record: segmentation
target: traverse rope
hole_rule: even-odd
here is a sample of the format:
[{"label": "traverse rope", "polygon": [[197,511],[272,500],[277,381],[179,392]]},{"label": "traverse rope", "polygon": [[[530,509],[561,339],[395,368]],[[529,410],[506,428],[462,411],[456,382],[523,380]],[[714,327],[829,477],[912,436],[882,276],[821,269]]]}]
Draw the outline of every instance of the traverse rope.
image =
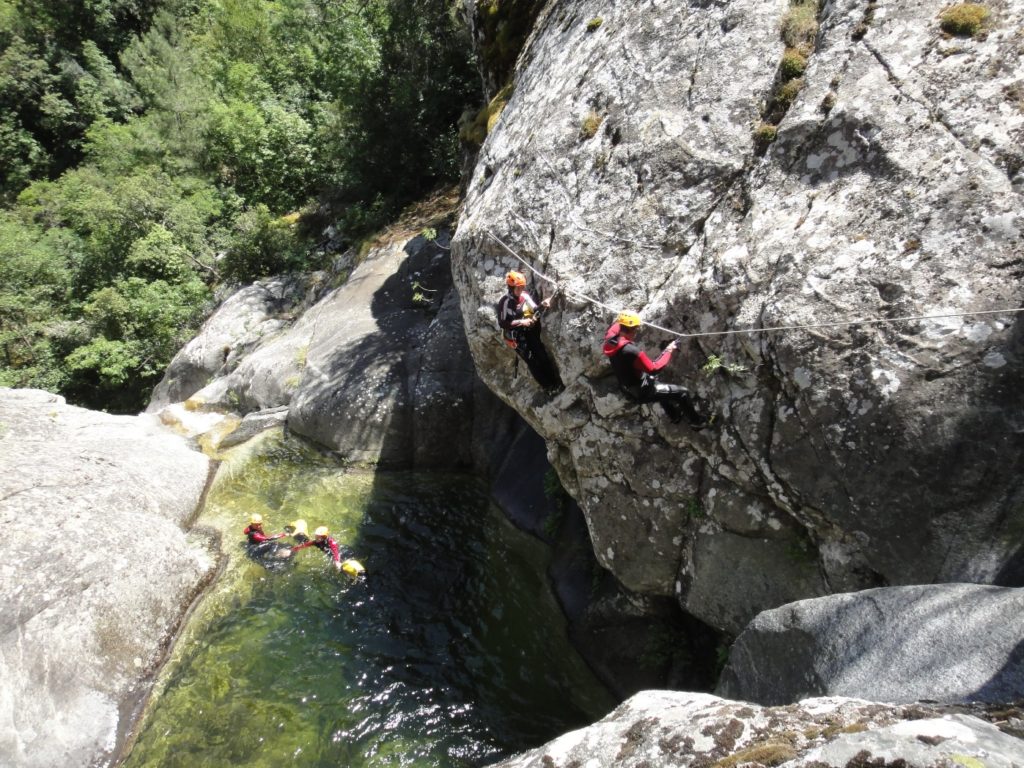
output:
[{"label": "traverse rope", "polygon": [[[861,325],[880,324],[959,317],[978,316],[1019,313],[1024,311],[1024,307],[923,315],[904,316],[891,318],[868,318],[824,323],[772,326],[768,327],[687,333],[674,330],[644,321],[645,326],[682,338],[735,335],[797,330],[804,330]],[[539,278],[550,283],[563,292],[613,313],[618,313],[622,309],[613,307],[585,294],[567,288],[556,280],[539,271],[498,237],[488,230],[487,234]]]}]

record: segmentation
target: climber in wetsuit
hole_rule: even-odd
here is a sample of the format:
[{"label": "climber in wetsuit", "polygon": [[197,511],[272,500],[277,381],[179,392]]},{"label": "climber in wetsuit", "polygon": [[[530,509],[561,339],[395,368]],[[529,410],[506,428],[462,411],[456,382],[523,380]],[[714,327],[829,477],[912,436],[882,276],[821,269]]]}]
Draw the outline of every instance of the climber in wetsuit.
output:
[{"label": "climber in wetsuit", "polygon": [[531,373],[542,388],[549,391],[559,390],[563,386],[556,369],[541,340],[540,313],[549,307],[551,298],[545,299],[539,304],[525,291],[526,279],[522,273],[510,270],[506,277],[508,292],[498,301],[496,309],[498,322],[506,342],[526,363]]},{"label": "climber in wetsuit", "polygon": [[708,425],[708,421],[696,411],[685,387],[657,382],[656,374],[669,363],[672,354],[678,345],[678,340],[673,340],[656,360],[652,361],[635,343],[635,337],[643,324],[638,314],[623,311],[605,333],[603,352],[609,360],[624,393],[632,399],[641,403],[659,402],[673,423],[678,423],[685,416],[692,429],[699,431]]},{"label": "climber in wetsuit", "polygon": [[[335,569],[342,570],[343,566],[341,551],[338,544],[329,534],[329,529],[325,526],[321,526],[315,529],[313,538],[291,547],[293,553],[305,548],[313,546],[319,549],[332,558]],[[346,562],[356,562],[348,559],[348,553],[346,552]]]},{"label": "climber in wetsuit", "polygon": [[266,534],[263,527],[263,517],[259,514],[254,512],[251,516],[248,526],[242,531],[246,538],[246,545],[248,556],[258,559],[264,559],[271,556],[280,557],[277,551],[281,549],[280,545],[273,543],[278,539],[284,538],[287,534],[281,533],[270,536]]}]

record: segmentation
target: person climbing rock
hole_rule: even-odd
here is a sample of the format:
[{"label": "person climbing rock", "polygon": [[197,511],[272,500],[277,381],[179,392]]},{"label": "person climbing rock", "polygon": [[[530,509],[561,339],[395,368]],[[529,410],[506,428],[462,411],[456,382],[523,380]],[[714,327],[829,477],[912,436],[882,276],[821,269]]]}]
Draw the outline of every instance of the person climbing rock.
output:
[{"label": "person climbing rock", "polygon": [[354,577],[359,577],[363,575],[365,570],[362,564],[358,561],[349,557],[346,550],[346,559],[342,560],[341,549],[338,544],[329,534],[328,526],[320,526],[314,530],[313,538],[291,547],[293,553],[305,548],[313,546],[330,556],[336,570],[341,570]]},{"label": "person climbing rock", "polygon": [[640,403],[658,402],[673,423],[679,423],[685,415],[692,429],[699,431],[710,423],[697,412],[685,387],[658,382],[656,376],[669,362],[674,351],[678,345],[678,340],[673,340],[654,362],[634,342],[643,322],[638,314],[623,311],[608,329],[604,338],[603,353],[609,360],[624,393],[632,399]]},{"label": "person climbing rock", "polygon": [[506,275],[507,293],[498,301],[496,309],[498,322],[506,342],[526,363],[532,375],[542,388],[549,391],[556,391],[563,387],[555,366],[541,340],[541,313],[550,306],[551,296],[538,304],[526,291],[526,278],[521,272],[511,271]]},{"label": "person climbing rock", "polygon": [[269,535],[264,532],[262,515],[255,513],[250,516],[249,525],[242,531],[246,538],[246,548],[249,556],[259,560],[276,559],[282,559],[291,556],[290,549],[276,543],[276,540],[286,537],[285,533]]}]

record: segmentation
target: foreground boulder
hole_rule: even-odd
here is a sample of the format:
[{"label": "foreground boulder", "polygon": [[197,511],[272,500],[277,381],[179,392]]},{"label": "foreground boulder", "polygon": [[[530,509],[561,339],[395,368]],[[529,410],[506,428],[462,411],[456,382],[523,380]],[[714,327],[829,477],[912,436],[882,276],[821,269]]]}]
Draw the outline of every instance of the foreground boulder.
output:
[{"label": "foreground boulder", "polygon": [[[868,768],[872,766],[899,766],[906,768],[961,765],[970,768],[1009,768],[1024,761],[1024,741],[975,716],[944,712],[923,706],[888,706],[844,698],[808,699],[794,706],[766,708],[704,694],[646,690],[631,698],[598,723],[564,735],[539,748],[497,764],[495,768],[651,768],[658,765],[679,768],[731,768],[742,764],[818,768]],[[1018,734],[1023,724],[1017,711],[1004,726]]]},{"label": "foreground boulder", "polygon": [[716,692],[720,695],[769,705],[783,704],[814,696],[849,696],[884,702],[940,701],[944,703],[977,701],[995,703],[1024,699],[1024,590],[965,584],[950,584],[877,589],[802,601],[761,613],[736,640]]},{"label": "foreground boulder", "polygon": [[195,513],[208,477],[208,460],[149,417],[112,416],[66,405],[63,398],[39,391],[0,389],[0,591],[4,596],[0,622],[0,765],[30,768],[71,768],[96,764],[115,749],[182,616],[216,565],[203,540],[186,534],[184,528]]},{"label": "foreground boulder", "polygon": [[[794,61],[779,32],[788,22],[790,2],[607,4],[570,0],[545,6],[518,64],[511,95],[481,150],[453,246],[453,262],[470,348],[485,383],[542,434],[563,483],[583,509],[600,563],[635,592],[675,596],[685,612],[734,635],[761,611],[803,598],[889,585],[956,581],[1024,585],[1020,530],[1024,522],[1024,332],[1020,254],[1024,240],[1024,121],[1019,74],[1024,68],[1018,32],[1024,23],[1021,4],[993,4],[985,35],[950,37],[940,26],[946,0],[885,4],[848,0],[824,3],[809,24],[806,70],[779,92],[783,69]],[[683,333],[710,333],[782,326],[812,326],[782,332],[705,336],[687,340],[662,379],[687,383],[718,411],[718,429],[696,433],[622,399],[598,344],[618,308],[638,311],[649,321]],[[508,268],[527,270],[510,249],[564,288],[543,332],[567,390],[548,400],[528,377],[512,378],[491,311]],[[642,340],[650,352],[671,337],[650,328]],[[894,320],[885,324],[842,325],[863,318]]]}]

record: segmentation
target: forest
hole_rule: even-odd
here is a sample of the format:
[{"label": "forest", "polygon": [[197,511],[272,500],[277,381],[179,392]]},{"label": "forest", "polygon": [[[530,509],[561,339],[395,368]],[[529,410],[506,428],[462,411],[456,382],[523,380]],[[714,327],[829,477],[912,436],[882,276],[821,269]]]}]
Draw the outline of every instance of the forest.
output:
[{"label": "forest", "polygon": [[317,246],[328,223],[354,244],[420,195],[459,178],[458,118],[476,112],[483,98],[465,21],[448,0],[0,0],[0,386],[41,388],[62,394],[75,404],[123,413],[140,411],[173,355],[190,338],[219,295],[240,283],[287,270],[318,268],[325,254]]}]

